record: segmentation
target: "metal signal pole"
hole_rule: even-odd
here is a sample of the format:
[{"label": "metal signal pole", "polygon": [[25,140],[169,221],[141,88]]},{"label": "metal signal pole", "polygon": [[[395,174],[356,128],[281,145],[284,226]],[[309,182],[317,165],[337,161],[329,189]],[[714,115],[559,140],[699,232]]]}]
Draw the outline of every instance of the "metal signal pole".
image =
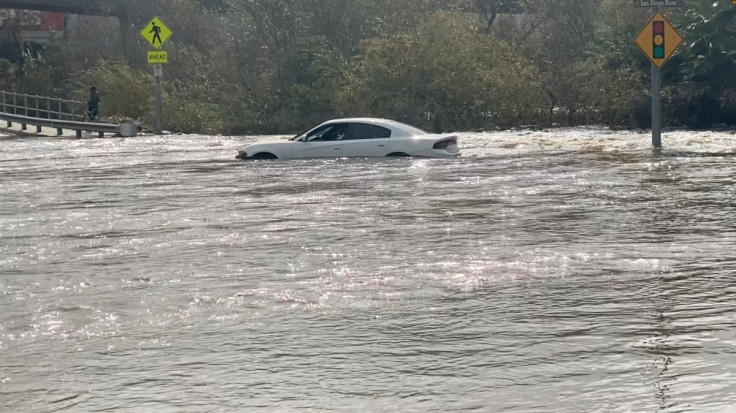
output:
[{"label": "metal signal pole", "polygon": [[660,69],[653,63],[651,63],[651,68],[652,90],[651,89],[652,104],[651,108],[652,112],[652,146],[655,148],[661,148],[662,145],[661,140],[661,127],[662,123],[661,114],[661,85],[662,77]]},{"label": "metal signal pole", "polygon": [[[661,148],[662,145],[661,140],[661,91],[661,82],[662,78],[660,69],[652,61],[651,66],[651,72],[652,88],[651,92],[652,102],[652,146],[657,149]],[[654,7],[652,11],[654,15],[659,11],[659,7]]]}]

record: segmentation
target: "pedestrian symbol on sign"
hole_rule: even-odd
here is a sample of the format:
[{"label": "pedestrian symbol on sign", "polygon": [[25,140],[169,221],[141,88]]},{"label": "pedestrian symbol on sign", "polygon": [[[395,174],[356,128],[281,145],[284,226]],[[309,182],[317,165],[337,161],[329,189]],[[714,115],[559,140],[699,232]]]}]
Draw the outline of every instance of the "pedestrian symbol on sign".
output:
[{"label": "pedestrian symbol on sign", "polygon": [[154,17],[141,32],[141,34],[153,47],[160,49],[167,40],[172,34],[172,32],[158,17]]},{"label": "pedestrian symbol on sign", "polygon": [[157,26],[155,21],[154,21],[152,22],[151,23],[152,27],[149,33],[153,33],[153,37],[151,42],[155,47],[156,40],[158,40],[159,46],[164,42],[162,42],[160,34],[161,28]]}]

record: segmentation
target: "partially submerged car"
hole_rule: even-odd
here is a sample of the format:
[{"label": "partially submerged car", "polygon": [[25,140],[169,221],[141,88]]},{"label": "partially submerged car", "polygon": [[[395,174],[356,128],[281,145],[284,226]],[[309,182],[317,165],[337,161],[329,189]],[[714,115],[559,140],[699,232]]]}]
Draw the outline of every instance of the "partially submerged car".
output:
[{"label": "partially submerged car", "polygon": [[421,157],[446,158],[458,156],[457,136],[449,134],[433,134],[410,125],[393,120],[372,118],[347,118],[327,121],[287,141],[249,144],[240,150],[236,158],[241,159],[290,159],[352,157]]}]

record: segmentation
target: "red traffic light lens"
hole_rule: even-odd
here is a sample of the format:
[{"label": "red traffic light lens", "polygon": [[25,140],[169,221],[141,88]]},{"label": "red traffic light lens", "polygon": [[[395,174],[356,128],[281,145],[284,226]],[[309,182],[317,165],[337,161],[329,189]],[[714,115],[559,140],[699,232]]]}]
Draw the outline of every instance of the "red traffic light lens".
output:
[{"label": "red traffic light lens", "polygon": [[653,34],[655,35],[659,34],[660,35],[664,35],[664,21],[654,21],[653,24]]}]

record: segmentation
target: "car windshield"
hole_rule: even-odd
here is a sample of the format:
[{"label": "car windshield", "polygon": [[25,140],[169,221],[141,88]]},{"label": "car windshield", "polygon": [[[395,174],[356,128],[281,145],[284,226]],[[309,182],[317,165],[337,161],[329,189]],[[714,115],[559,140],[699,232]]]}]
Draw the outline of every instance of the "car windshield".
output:
[{"label": "car windshield", "polygon": [[294,141],[301,137],[311,130],[312,128],[308,129],[307,129],[297,134],[293,137],[290,140]]}]

